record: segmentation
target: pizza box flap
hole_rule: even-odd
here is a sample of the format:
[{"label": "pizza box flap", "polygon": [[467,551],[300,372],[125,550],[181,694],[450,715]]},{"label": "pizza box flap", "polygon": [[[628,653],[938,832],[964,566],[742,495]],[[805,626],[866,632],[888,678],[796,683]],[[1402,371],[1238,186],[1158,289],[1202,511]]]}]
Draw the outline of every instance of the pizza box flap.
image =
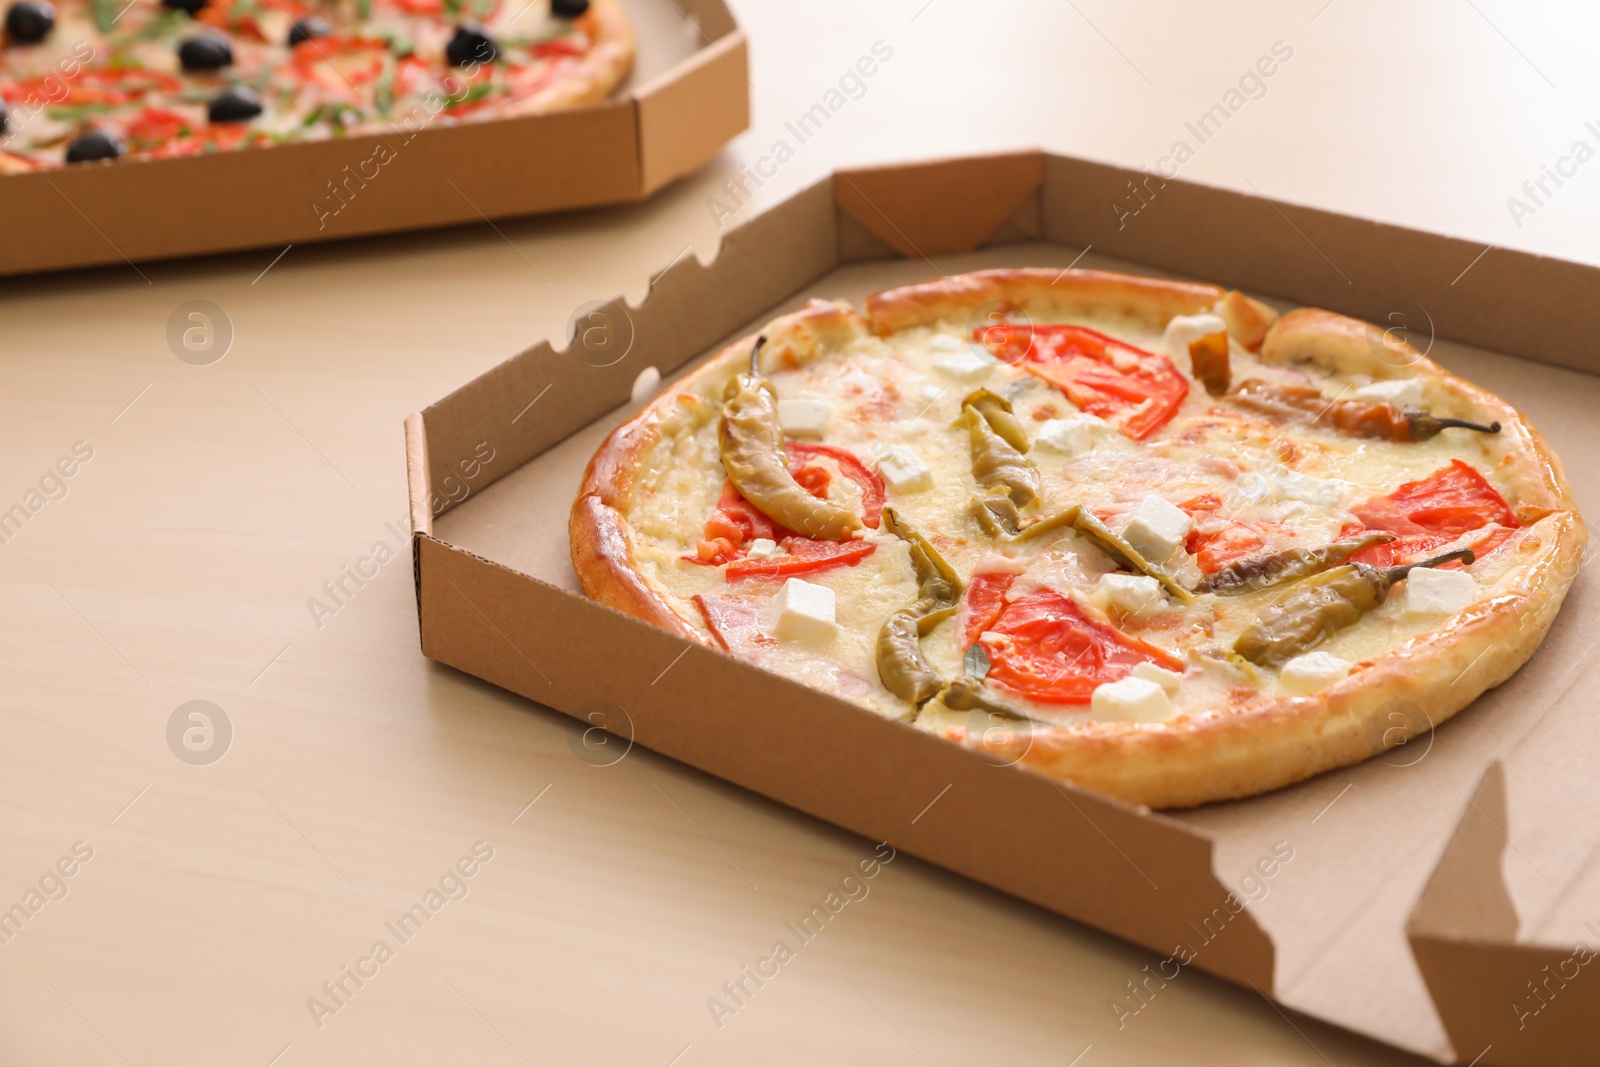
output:
[{"label": "pizza box flap", "polygon": [[648,194],[699,168],[727,142],[749,126],[751,82],[748,75],[748,44],[722,0],[691,0],[683,5],[689,28],[698,46],[696,52],[632,91],[639,113],[638,136],[642,191]]},{"label": "pizza box flap", "polygon": [[[1464,805],[1452,838],[1409,918],[1407,936],[1454,1047],[1469,1055],[1481,1052],[1484,1065],[1592,1064],[1595,1020],[1600,1017],[1600,985],[1588,980],[1600,960],[1600,786],[1592,772],[1596,740],[1590,701],[1580,698],[1556,703],[1506,757],[1493,763]],[[1582,690],[1592,683],[1588,671],[1579,671],[1569,690]]]},{"label": "pizza box flap", "polygon": [[1023,203],[1034,199],[1043,179],[1044,155],[1037,150],[901,165],[842,170],[834,178],[838,209],[902,256],[914,258],[968,251],[984,243]]},{"label": "pizza box flap", "polygon": [[1270,191],[1238,192],[1076,158],[1051,155],[1044,207],[1047,237],[1147,265],[1275,296],[1292,304],[1328,307],[1413,337],[1449,337],[1505,353],[1593,372],[1598,370],[1593,339],[1600,330],[1600,305],[1592,298],[1597,270],[1586,265],[1297,205],[1273,198]]},{"label": "pizza box flap", "polygon": [[[1558,799],[1591,766],[1600,742],[1586,733],[1583,696],[1597,628],[1592,581],[1585,568],[1534,661],[1443,728],[1392,748],[1422,723],[1403,705],[1372,737],[1376,758],[1255,799],[1156,816],[1007,769],[584,600],[570,564],[564,517],[584,465],[608,431],[629,417],[635,376],[652,365],[667,375],[810,297],[851,298],[928,276],[925,258],[857,260],[882,238],[840,205],[836,183],[824,181],[729,231],[712,262],[685,257],[656,279],[640,307],[613,300],[596,348],[579,331],[565,349],[532,348],[413,418],[408,430],[422,636],[426,654],[793,805],[1262,992],[1292,1008],[1443,1062],[1471,1062],[1448,992],[1522,971],[1482,931],[1505,937],[1503,891],[1524,915],[1529,889],[1515,880],[1455,889],[1453,842],[1478,782],[1503,762],[1511,785],[1511,839],[1551,873],[1550,913],[1600,913],[1593,855],[1559,867],[1544,857],[1576,823]],[[1243,287],[1284,307],[1312,303],[1389,322],[1374,306],[1431,310],[1461,271],[1394,291],[1346,284],[1307,239],[1307,233],[1346,270],[1390,271],[1384,249],[1437,267],[1474,248],[1463,242],[1169,180],[1160,195],[1184,208],[1125,222],[1153,233],[1118,237],[1105,198],[1130,172],[1047,154],[1042,186],[1005,210],[976,250],[939,259],[941,273],[1005,266],[1082,266],[1191,277]],[[1429,338],[1408,322],[1407,336],[1451,369],[1514,401],[1568,457],[1600,452],[1600,376],[1569,370],[1596,309],[1552,306],[1541,281],[1600,283],[1600,270],[1493,250],[1464,276],[1501,258],[1529,271],[1475,295],[1480,307],[1421,317]],[[1518,340],[1540,363],[1491,350],[1471,330],[1534,318],[1550,312],[1535,341]],[[971,841],[984,811],[1039,812],[1048,835]],[[964,163],[882,169],[885,187],[928,174],[937,186]],[[1600,496],[1600,472],[1571,470],[1580,503]],[[1582,821],[1584,848],[1600,838],[1600,803]],[[1440,972],[1432,947],[1469,949]],[[996,236],[1030,232],[1052,239],[996,246]],[[629,332],[624,356],[607,347],[610,327]],[[825,734],[790,733],[796,713]],[[813,757],[818,737],[851,739]]]}]

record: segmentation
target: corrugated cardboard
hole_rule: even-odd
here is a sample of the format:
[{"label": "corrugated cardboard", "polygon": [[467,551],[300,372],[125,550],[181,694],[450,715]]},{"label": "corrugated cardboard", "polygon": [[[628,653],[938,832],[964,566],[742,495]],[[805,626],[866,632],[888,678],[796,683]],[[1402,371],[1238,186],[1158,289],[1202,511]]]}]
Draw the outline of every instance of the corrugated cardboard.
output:
[{"label": "corrugated cardboard", "polygon": [[595,712],[642,744],[785,803],[1257,990],[1285,1005],[1444,1062],[1557,1065],[1591,1062],[1600,1037],[1600,963],[1572,964],[1578,938],[1600,947],[1600,782],[1592,772],[1600,731],[1584,700],[1599,623],[1590,573],[1581,570],[1563,612],[1530,666],[1441,729],[1366,762],[1260,798],[1167,815],[1130,807],[982,758],[583,599],[567,553],[566,516],[584,464],[608,431],[629,415],[633,379],[652,365],[669,377],[733,337],[814,296],[860,298],[885,286],[976,267],[1089,265],[1238,285],[1284,307],[1308,303],[1434,334],[1411,338],[1442,362],[1520,405],[1567,458],[1581,503],[1600,492],[1600,477],[1580,461],[1600,446],[1591,412],[1600,400],[1600,360],[1588,348],[1600,310],[1569,295],[1600,284],[1600,270],[1470,243],[1217,190],[1039,152],[842,172],[729,232],[713,264],[686,259],[659,276],[641,307],[608,309],[632,326],[627,355],[603,367],[581,348],[532,347],[406,422],[422,647],[425,654],[580,718]]},{"label": "corrugated cardboard", "polygon": [[[313,242],[640,199],[703,165],[750,123],[746,41],[722,0],[625,0],[639,40],[635,71],[613,98],[597,105],[546,115],[421,129],[175,159],[130,161],[0,177],[0,275]],[[380,146],[393,155],[381,163]]]}]

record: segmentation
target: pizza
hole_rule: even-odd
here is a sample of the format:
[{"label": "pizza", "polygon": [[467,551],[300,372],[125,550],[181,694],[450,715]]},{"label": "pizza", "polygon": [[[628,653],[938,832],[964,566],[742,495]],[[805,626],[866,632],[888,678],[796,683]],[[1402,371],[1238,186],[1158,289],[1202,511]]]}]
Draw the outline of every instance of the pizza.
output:
[{"label": "pizza", "polygon": [[1517,410],[1371,325],[1320,309],[1285,312],[1218,287],[1091,271],[1002,270],[956,276],[871,295],[863,310],[818,300],[719,352],[614,431],[590,462],[570,516],[571,559],[585,592],[602,603],[920,730],[1132,803],[1173,808],[1257,794],[1369,757],[1439,724],[1520,668],[1544,636],[1575,574],[1586,536],[1559,460]]},{"label": "pizza", "polygon": [[0,174],[124,157],[160,158],[388,131],[414,133],[423,127],[541,113],[603,100],[630,70],[634,48],[631,26],[616,0],[63,0],[10,0],[0,50]]}]

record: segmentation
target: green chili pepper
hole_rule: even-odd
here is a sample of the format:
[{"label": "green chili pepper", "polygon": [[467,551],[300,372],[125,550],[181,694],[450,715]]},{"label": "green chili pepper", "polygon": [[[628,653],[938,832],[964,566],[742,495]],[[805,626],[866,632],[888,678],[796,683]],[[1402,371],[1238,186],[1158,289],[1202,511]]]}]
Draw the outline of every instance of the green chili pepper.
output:
[{"label": "green chili pepper", "polygon": [[921,650],[921,621],[911,609],[905,609],[892,614],[881,627],[875,646],[875,661],[880,681],[889,692],[919,707],[938,692],[945,683],[943,677],[928,664]]},{"label": "green chili pepper", "polygon": [[1471,549],[1460,549],[1416,563],[1380,569],[1361,564],[1348,564],[1300,580],[1283,600],[1264,609],[1236,640],[1232,650],[1251,662],[1263,667],[1278,668],[1293,658],[1315,648],[1333,634],[1352,625],[1384,602],[1392,585],[1417,568],[1430,568],[1459,559],[1470,565],[1476,557]]},{"label": "green chili pepper", "polygon": [[1220,595],[1239,595],[1295,581],[1342,564],[1364,549],[1395,540],[1395,535],[1384,531],[1368,531],[1356,537],[1336,542],[1316,550],[1294,549],[1248,557],[1231,562],[1201,581],[1195,591]]},{"label": "green chili pepper", "polygon": [[971,505],[971,513],[988,536],[1003,539],[1017,535],[1021,528],[1021,512],[1005,488],[998,487],[983,496],[974,496]]},{"label": "green chili pepper", "polygon": [[1386,402],[1354,399],[1325,398],[1316,386],[1248,379],[1228,396],[1236,404],[1275,418],[1308,421],[1314,425],[1330,427],[1352,436],[1402,442],[1427,440],[1447,428],[1462,428],[1490,434],[1500,433],[1502,427],[1498,421],[1484,424],[1453,418],[1438,417],[1418,407],[1400,408]]},{"label": "green chili pepper", "polygon": [[1499,421],[1483,424],[1461,419],[1435,416],[1425,410],[1415,407],[1405,407],[1402,413],[1409,424],[1412,438],[1416,441],[1428,440],[1448,428],[1461,428],[1489,434],[1499,433],[1502,427]]},{"label": "green chili pepper", "polygon": [[1189,603],[1195,600],[1194,594],[1163,569],[1149,561],[1121,536],[1113,532],[1087,509],[1080,508],[1072,521],[1073,527],[1086,535],[1117,561],[1129,569],[1142,573],[1154,578],[1180,602]]},{"label": "green chili pepper", "polygon": [[730,384],[719,427],[719,452],[728,477],[746,500],[778,524],[815,539],[845,541],[863,525],[856,515],[832,502],[814,496],[798,484],[787,469],[775,395],[759,371],[759,358],[766,339],[760,336],[752,349],[749,374],[741,374]]},{"label": "green chili pepper", "polygon": [[953,680],[939,695],[941,704],[953,711],[980,711],[1013,719],[1051,725],[1030,715],[1024,708],[1000,696],[979,679],[968,675]]},{"label": "green chili pepper", "polygon": [[891,507],[884,507],[882,514],[883,527],[908,543],[912,563],[918,582],[918,599],[913,605],[890,616],[880,629],[875,648],[875,660],[881,683],[891,692],[919,707],[944,687],[944,679],[926,662],[919,640],[956,611],[962,586],[956,572],[925,537],[907,522]]},{"label": "green chili pepper", "polygon": [[1039,478],[1036,468],[1023,455],[1028,443],[1020,425],[1012,414],[1009,403],[989,390],[977,390],[964,399],[962,406],[970,437],[973,476],[980,485],[991,491],[1003,489],[1015,505],[1023,508],[1038,498]]}]

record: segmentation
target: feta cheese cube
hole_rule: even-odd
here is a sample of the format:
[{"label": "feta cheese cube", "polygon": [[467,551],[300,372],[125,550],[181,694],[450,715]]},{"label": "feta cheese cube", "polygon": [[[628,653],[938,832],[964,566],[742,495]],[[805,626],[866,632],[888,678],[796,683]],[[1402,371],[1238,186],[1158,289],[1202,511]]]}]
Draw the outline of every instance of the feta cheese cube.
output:
[{"label": "feta cheese cube", "polygon": [[837,633],[835,592],[830,588],[810,583],[798,578],[789,578],[776,597],[776,635],[786,640],[815,643],[827,641]]},{"label": "feta cheese cube", "polygon": [[1161,563],[1167,560],[1183,547],[1192,527],[1192,521],[1186,513],[1161,497],[1152,494],[1145,496],[1135,508],[1122,532],[1122,536],[1138,551],[1153,563]]},{"label": "feta cheese cube", "polygon": [[1402,408],[1409,406],[1422,406],[1423,402],[1422,384],[1419,380],[1411,378],[1381,380],[1355,389],[1352,395],[1357,399],[1387,403]]},{"label": "feta cheese cube", "polygon": [[1035,445],[1072,457],[1088,452],[1094,447],[1096,427],[1089,419],[1079,416],[1070,416],[1065,418],[1048,420],[1039,426],[1034,439]]},{"label": "feta cheese cube", "polygon": [[777,545],[774,540],[766,538],[756,538],[750,544],[747,550],[746,558],[757,559],[767,559],[773,557],[777,550]]},{"label": "feta cheese cube", "polygon": [[1133,615],[1144,615],[1160,610],[1164,605],[1160,583],[1153,577],[1120,573],[1107,573],[1100,578],[1096,586],[1096,592],[1103,596],[1107,603]]},{"label": "feta cheese cube", "polygon": [[1422,568],[1411,571],[1405,582],[1405,613],[1410,616],[1453,614],[1469,606],[1477,599],[1478,587],[1474,578],[1464,570],[1445,570]]},{"label": "feta cheese cube", "polygon": [[1164,687],[1155,681],[1130,675],[1116,681],[1100,685],[1093,692],[1091,698],[1091,710],[1095,720],[1154,723],[1165,722],[1177,713]]},{"label": "feta cheese cube", "polygon": [[966,342],[957,337],[947,334],[936,334],[929,340],[929,347],[935,351],[946,352],[960,352],[969,350]]},{"label": "feta cheese cube", "polygon": [[803,393],[795,397],[779,399],[777,403],[779,422],[785,435],[795,437],[820,437],[825,433],[830,415],[829,403],[824,397],[810,393]]},{"label": "feta cheese cube", "polygon": [[1280,670],[1279,679],[1283,689],[1295,695],[1310,695],[1344,678],[1354,666],[1351,662],[1323,651],[1315,651],[1291,658]]},{"label": "feta cheese cube", "polygon": [[1129,676],[1156,682],[1170,695],[1175,695],[1184,676],[1180,673],[1166,669],[1149,662],[1141,662],[1132,668]]},{"label": "feta cheese cube", "polygon": [[978,354],[969,346],[958,352],[951,352],[942,356],[934,361],[935,368],[957,380],[970,383],[976,382],[986,379],[997,366],[996,362]]},{"label": "feta cheese cube", "polygon": [[1225,333],[1227,328],[1223,319],[1213,314],[1201,314],[1190,316],[1176,316],[1168,322],[1164,336],[1164,343],[1170,353],[1185,360],[1189,357],[1189,343],[1200,338],[1220,332]]},{"label": "feta cheese cube", "polygon": [[897,493],[909,493],[922,491],[932,488],[933,483],[932,472],[916,453],[906,446],[898,445],[892,447],[877,460],[878,469],[888,488]]}]

